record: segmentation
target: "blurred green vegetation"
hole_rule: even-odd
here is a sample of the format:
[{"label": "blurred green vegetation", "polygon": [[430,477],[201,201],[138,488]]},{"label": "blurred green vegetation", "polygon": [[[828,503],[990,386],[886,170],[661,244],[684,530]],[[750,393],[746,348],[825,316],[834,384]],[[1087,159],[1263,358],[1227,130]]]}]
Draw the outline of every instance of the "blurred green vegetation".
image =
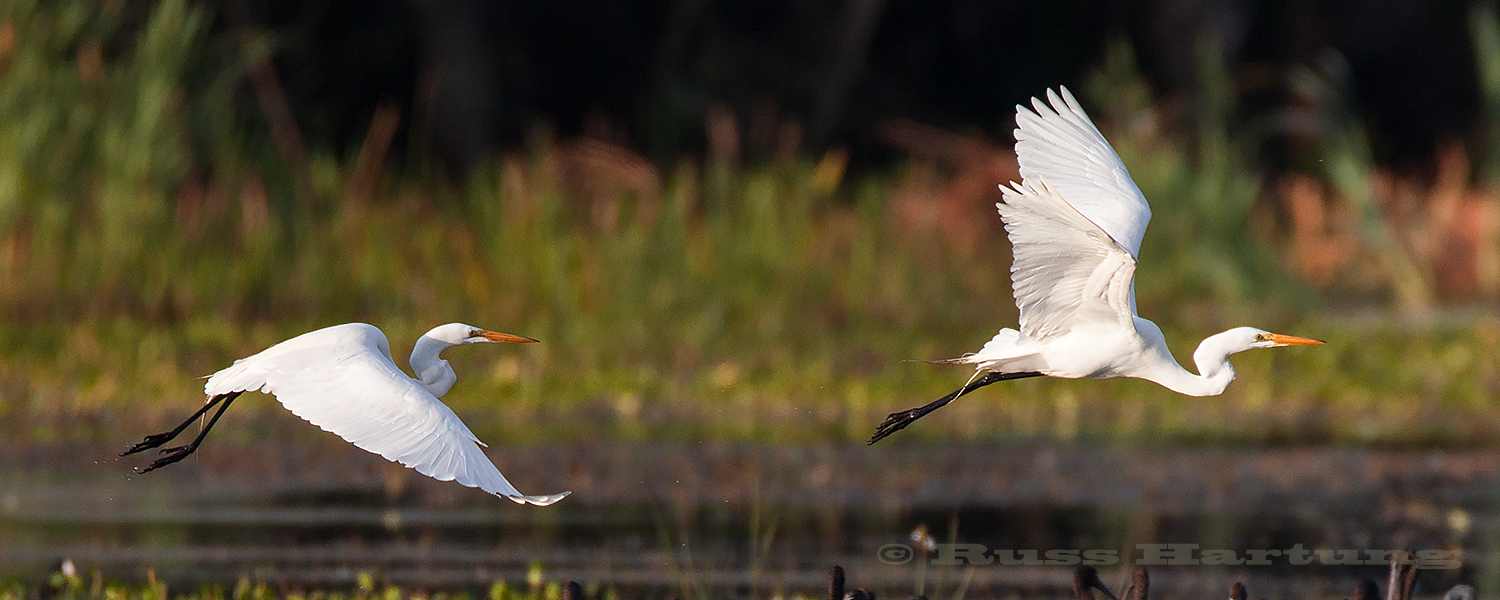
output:
[{"label": "blurred green vegetation", "polygon": [[[154,568],[146,566],[143,581],[123,581],[105,576],[96,566],[82,574],[69,560],[61,569],[52,573],[41,584],[16,580],[0,582],[0,600],[20,600],[43,597],[53,600],[562,600],[568,582],[556,580],[541,561],[533,561],[528,565],[524,580],[514,581],[496,580],[480,593],[461,590],[433,590],[418,586],[404,588],[376,573],[361,571],[353,576],[353,585],[327,585],[318,587],[245,576],[231,582],[200,582],[193,586],[173,587],[157,577]],[[741,594],[745,589],[713,581],[711,575],[694,571],[690,563],[686,569],[677,572],[678,582],[674,585],[617,584],[605,582],[580,582],[578,599],[617,600],[623,597],[678,597],[707,599],[730,588]],[[934,597],[962,600],[968,587],[968,577],[956,583],[947,580],[955,576],[952,568],[940,568],[930,577],[924,572],[915,583],[917,595],[925,590]],[[826,597],[827,589],[786,589],[787,584],[779,581],[761,581],[752,575],[751,591],[770,590],[769,597],[796,600]]]},{"label": "blurred green vegetation", "polygon": [[[564,582],[548,579],[541,561],[530,564],[525,581],[514,582],[495,581],[485,594],[476,596],[466,592],[405,590],[368,572],[358,572],[354,587],[322,589],[288,589],[284,582],[270,582],[244,577],[231,585],[204,582],[192,590],[172,589],[148,566],[145,581],[128,583],[105,578],[97,568],[81,574],[69,562],[63,569],[51,574],[44,585],[36,586],[15,581],[0,585],[0,600],[19,600],[43,596],[57,600],[407,600],[562,600]],[[617,600],[620,596],[612,585],[591,584],[582,588],[586,597],[602,600]]]},{"label": "blurred green vegetation", "polygon": [[[846,176],[840,152],[743,165],[724,155],[659,168],[622,148],[588,140],[559,140],[539,129],[526,152],[495,159],[459,187],[417,170],[383,169],[378,157],[389,143],[372,123],[369,151],[343,157],[319,147],[292,154],[262,126],[235,111],[234,94],[265,49],[265,40],[207,38],[203,13],[185,0],[58,4],[12,0],[0,16],[0,431],[10,439],[124,438],[155,430],[196,405],[202,376],[285,338],[322,326],[358,320],[384,328],[401,363],[417,334],[451,320],[539,338],[537,347],[450,351],[461,381],[446,398],[483,439],[520,443],[600,439],[863,440],[886,413],[924,403],[962,384],[966,370],[901,361],[950,357],[978,349],[998,328],[1015,324],[1003,232],[985,197],[956,208],[941,201],[946,183],[918,160],[889,172]],[[1227,442],[1490,443],[1499,431],[1500,321],[1432,318],[1435,282],[1441,273],[1350,258],[1337,268],[1363,275],[1322,285],[1299,278],[1279,208],[1234,129],[1235,83],[1223,66],[1204,59],[1202,90],[1181,122],[1167,120],[1123,45],[1116,45],[1084,87],[1087,104],[1154,205],[1138,282],[1140,313],[1162,325],[1177,355],[1186,359],[1204,334],[1243,324],[1330,340],[1327,346],[1237,356],[1240,379],[1220,398],[1186,398],[1140,381],[1080,382],[1018,381],[984,391],[899,435],[898,439],[1039,437]],[[1348,203],[1359,231],[1398,231],[1363,189],[1374,177],[1356,136],[1329,136],[1329,163],[1327,204]],[[255,436],[255,415],[280,409],[269,401],[234,410],[223,435]],[[1392,319],[1383,309],[1391,299],[1430,318]],[[1360,319],[1349,299],[1374,308]]]}]

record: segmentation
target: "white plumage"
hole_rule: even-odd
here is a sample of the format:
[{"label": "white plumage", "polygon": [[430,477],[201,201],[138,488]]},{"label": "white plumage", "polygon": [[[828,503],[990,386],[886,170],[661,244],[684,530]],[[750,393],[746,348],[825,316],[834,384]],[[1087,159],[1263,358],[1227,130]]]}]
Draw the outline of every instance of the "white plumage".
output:
[{"label": "white plumage", "polygon": [[1149,205],[1118,156],[1068,90],[1062,86],[1060,94],[1047,90],[1050,106],[1035,98],[1031,101],[1034,111],[1017,105],[1016,151],[1023,181],[1033,181],[1040,175],[1045,176],[1061,197],[1067,198],[1067,203],[1107,233],[1134,257],[1138,257],[1140,245],[1151,216]]},{"label": "white plumage", "polygon": [[1136,315],[1133,281],[1140,247],[1152,211],[1115,152],[1065,87],[1059,93],[1047,91],[1048,104],[1034,98],[1031,109],[1017,105],[1016,149],[1023,182],[1001,187],[1003,202],[996,205],[1013,247],[1012,287],[1019,314],[1019,330],[1001,329],[979,352],[942,362],[976,365],[974,377],[959,390],[923,407],[891,414],[869,441],[876,442],[962,395],[995,382],[1026,377],[1093,378],[1132,377],[1147,379],[1182,394],[1201,396],[1221,394],[1235,374],[1227,356],[1247,349],[1323,343],[1242,326],[1204,339],[1193,356],[1200,374],[1189,373],[1174,360],[1157,325]]},{"label": "white plumage", "polygon": [[996,204],[1010,237],[1013,251],[1012,284],[1020,315],[1020,330],[1029,340],[1044,341],[1069,333],[1076,327],[1132,328],[1131,290],[1136,263],[1132,255],[1101,228],[1063,199],[1045,176],[1038,176],[1004,191],[1005,203]]},{"label": "white plumage", "polygon": [[[258,391],[273,394],[290,412],[368,451],[439,480],[453,481],[522,503],[549,505],[569,494],[525,495],[515,489],[481,450],[482,444],[450,408],[439,400],[456,378],[449,364],[437,356],[446,347],[486,342],[534,342],[528,338],[487,331],[459,323],[437,327],[420,337],[414,348],[410,364],[420,380],[407,376],[394,364],[387,339],[379,329],[364,323],[351,323],[321,329],[281,342],[257,354],[239,360],[209,377],[204,389],[211,403],[222,397],[230,401],[241,392]],[[170,453],[151,469],[177,461],[195,449],[202,435],[178,457]],[[152,436],[127,454],[163,444],[167,440]]]}]

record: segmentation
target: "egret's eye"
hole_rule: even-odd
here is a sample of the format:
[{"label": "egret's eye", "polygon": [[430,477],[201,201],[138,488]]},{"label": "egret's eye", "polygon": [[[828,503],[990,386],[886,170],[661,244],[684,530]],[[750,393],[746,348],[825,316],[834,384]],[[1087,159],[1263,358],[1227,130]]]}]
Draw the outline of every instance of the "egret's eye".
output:
[{"label": "egret's eye", "polygon": [[1260,342],[1268,341],[1269,338],[1267,334],[1260,333],[1255,335],[1255,341]]},{"label": "egret's eye", "polygon": [[468,332],[467,337],[470,338],[482,337],[482,330],[476,329],[472,329]]}]

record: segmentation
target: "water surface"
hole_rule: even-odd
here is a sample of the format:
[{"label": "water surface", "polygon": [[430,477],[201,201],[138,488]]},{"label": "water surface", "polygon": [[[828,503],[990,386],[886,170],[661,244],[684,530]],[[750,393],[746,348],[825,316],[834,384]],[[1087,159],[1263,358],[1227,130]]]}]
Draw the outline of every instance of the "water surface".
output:
[{"label": "water surface", "polygon": [[[496,579],[520,583],[538,560],[548,579],[614,584],[623,596],[663,597],[703,588],[719,595],[822,594],[829,566],[844,565],[852,583],[903,598],[921,585],[929,595],[980,597],[1047,597],[1063,595],[1072,566],[938,565],[931,554],[893,565],[880,549],[894,543],[914,547],[910,533],[923,526],[937,543],[977,544],[992,550],[1109,550],[1123,560],[1102,568],[1112,586],[1124,581],[1129,556],[1140,557],[1139,544],[1184,543],[1243,553],[1249,549],[1462,549],[1462,569],[1424,570],[1421,591],[1435,593],[1460,580],[1483,586],[1494,579],[1495,502],[1500,499],[1500,453],[1492,451],[1424,451],[1335,448],[1229,449],[1027,444],[763,445],[704,443],[491,447],[489,453],[518,488],[531,494],[573,489],[574,495],[550,508],[519,506],[452,483],[432,481],[339,442],[302,443],[218,441],[187,461],[142,476],[130,472],[149,458],[114,458],[123,443],[47,443],[3,450],[0,465],[0,574],[39,578],[64,557],[113,577],[143,579],[147,567],[178,585],[252,577],[292,586],[350,586],[361,571],[410,587],[482,590]],[[1264,597],[1346,597],[1359,576],[1384,581],[1384,566],[1297,566],[1279,558],[1264,566],[1165,566],[1153,568],[1153,589],[1164,597],[1219,596],[1238,578]]]}]

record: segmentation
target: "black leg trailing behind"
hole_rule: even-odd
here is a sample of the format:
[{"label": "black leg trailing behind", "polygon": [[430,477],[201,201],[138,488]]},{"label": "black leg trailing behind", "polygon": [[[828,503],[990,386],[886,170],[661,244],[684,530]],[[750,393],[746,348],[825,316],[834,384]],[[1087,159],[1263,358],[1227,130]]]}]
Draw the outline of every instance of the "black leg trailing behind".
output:
[{"label": "black leg trailing behind", "polygon": [[207,434],[229,406],[242,392],[235,392],[214,397],[190,417],[171,431],[147,436],[143,441],[132,446],[120,454],[125,456],[161,446],[175,438],[216,405],[220,407],[194,440],[187,445],[160,450],[165,455],[138,473],[144,473],[181,460],[195,451]]},{"label": "black leg trailing behind", "polygon": [[1040,372],[1023,372],[1011,373],[989,372],[970,382],[958,390],[938,400],[923,406],[891,414],[877,429],[867,444],[872,444],[906,427],[918,419],[944,406],[954,400],[981,387],[1002,381],[1041,376]]}]

